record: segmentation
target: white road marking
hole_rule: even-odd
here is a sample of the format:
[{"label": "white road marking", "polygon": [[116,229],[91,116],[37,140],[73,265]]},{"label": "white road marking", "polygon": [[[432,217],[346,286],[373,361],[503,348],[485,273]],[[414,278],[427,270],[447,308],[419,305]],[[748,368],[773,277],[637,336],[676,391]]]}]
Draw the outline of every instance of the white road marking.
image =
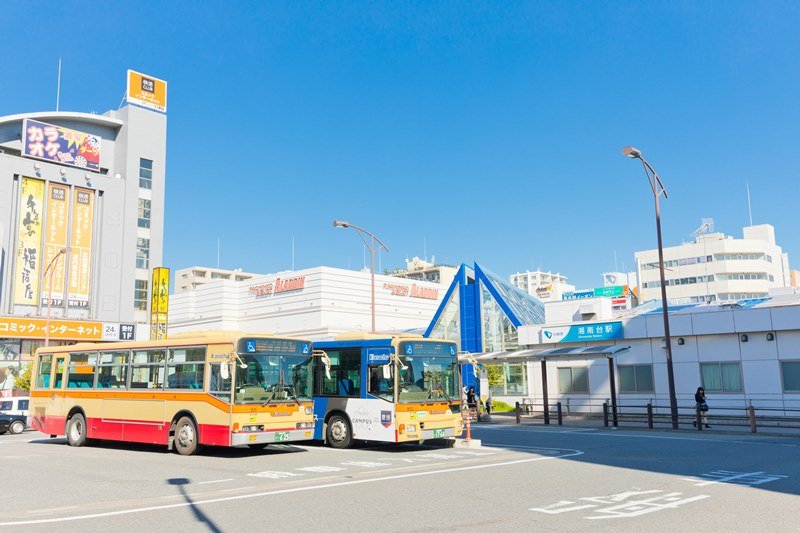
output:
[{"label": "white road marking", "polygon": [[333,472],[337,472],[347,470],[344,468],[332,466],[311,466],[309,467],[305,467],[297,468],[297,470],[309,472],[322,473]]},{"label": "white road marking", "polygon": [[[647,490],[643,491],[630,491],[608,496],[588,497],[579,500],[594,502],[589,504],[577,504],[572,501],[562,501],[543,507],[532,508],[528,510],[553,515],[589,509],[593,509],[594,516],[584,516],[583,518],[591,520],[635,517],[663,510],[674,509],[683,505],[709,498],[709,495],[701,495],[681,498],[682,493],[676,492],[661,494],[662,490]],[[628,499],[640,496],[640,499]],[[649,496],[642,500],[641,496]],[[605,505],[609,507],[598,508]]]},{"label": "white road marking", "polygon": [[680,478],[687,481],[696,482],[694,486],[701,487],[714,484],[727,483],[742,485],[753,486],[760,485],[769,482],[787,478],[787,475],[768,474],[764,472],[735,472],[724,470],[719,470],[709,473],[703,474],[698,478]]},{"label": "white road marking", "polygon": [[226,482],[230,481],[234,481],[234,479],[233,478],[230,478],[226,479],[214,480],[197,482],[197,484],[210,484]]},{"label": "white road marking", "polygon": [[368,461],[349,461],[340,463],[345,466],[355,466],[367,468],[374,468],[386,466],[393,466],[389,463],[378,462]]},{"label": "white road marking", "polygon": [[276,471],[264,471],[262,472],[252,473],[248,473],[247,476],[262,478],[275,479],[280,479],[285,478],[296,477],[304,474],[297,474],[292,472]]},{"label": "white road marking", "polygon": [[570,452],[559,456],[535,457],[503,462],[457,467],[438,470],[400,474],[360,480],[351,480],[312,486],[288,488],[250,494],[230,496],[180,503],[151,506],[113,511],[56,518],[4,522],[0,522],[0,526],[32,525],[37,524],[66,522],[164,510],[185,507],[190,507],[216,503],[310,491],[332,489],[340,487],[442,474],[507,466],[582,455],[584,451],[571,449],[558,449],[562,451]]}]

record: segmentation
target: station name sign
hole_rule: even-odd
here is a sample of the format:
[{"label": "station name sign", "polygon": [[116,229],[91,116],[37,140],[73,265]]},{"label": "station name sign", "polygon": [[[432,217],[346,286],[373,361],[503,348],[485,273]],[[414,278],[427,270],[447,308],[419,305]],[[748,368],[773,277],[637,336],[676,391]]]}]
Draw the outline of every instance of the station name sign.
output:
[{"label": "station name sign", "polygon": [[284,279],[278,278],[275,281],[249,287],[248,291],[257,297],[283,293],[302,291],[305,286],[305,276]]},{"label": "station name sign", "polygon": [[437,300],[439,295],[439,289],[434,289],[420,286],[413,284],[410,286],[402,284],[388,283],[383,283],[383,289],[390,290],[392,295],[396,296],[418,298],[424,299]]}]

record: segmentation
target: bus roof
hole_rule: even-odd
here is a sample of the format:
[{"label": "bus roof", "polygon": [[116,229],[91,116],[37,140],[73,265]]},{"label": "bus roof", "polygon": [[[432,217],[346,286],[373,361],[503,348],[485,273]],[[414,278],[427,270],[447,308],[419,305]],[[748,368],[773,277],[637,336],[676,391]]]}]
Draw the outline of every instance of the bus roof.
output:
[{"label": "bus roof", "polygon": [[185,346],[211,343],[234,342],[242,338],[251,337],[263,337],[307,341],[307,339],[297,339],[292,337],[267,333],[259,333],[235,331],[215,331],[208,330],[204,331],[185,332],[173,335],[168,339],[156,340],[114,342],[83,342],[70,345],[41,347],[36,350],[36,354],[43,353],[55,353],[79,351],[112,350],[121,350],[146,347],[156,348],[176,346],[180,345]]},{"label": "bus roof", "polygon": [[404,333],[380,333],[358,332],[345,332],[336,336],[334,340],[338,341],[345,340],[362,340],[403,339],[424,339],[423,335]]}]

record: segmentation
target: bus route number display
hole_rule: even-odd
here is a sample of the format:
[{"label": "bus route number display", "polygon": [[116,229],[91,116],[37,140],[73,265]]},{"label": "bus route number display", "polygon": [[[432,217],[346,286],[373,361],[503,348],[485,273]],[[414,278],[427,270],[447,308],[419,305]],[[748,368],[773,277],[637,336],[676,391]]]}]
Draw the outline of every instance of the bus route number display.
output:
[{"label": "bus route number display", "polygon": [[310,343],[285,339],[275,339],[254,338],[250,339],[244,339],[240,341],[238,349],[239,353],[257,354],[264,355],[311,355],[311,348]]}]

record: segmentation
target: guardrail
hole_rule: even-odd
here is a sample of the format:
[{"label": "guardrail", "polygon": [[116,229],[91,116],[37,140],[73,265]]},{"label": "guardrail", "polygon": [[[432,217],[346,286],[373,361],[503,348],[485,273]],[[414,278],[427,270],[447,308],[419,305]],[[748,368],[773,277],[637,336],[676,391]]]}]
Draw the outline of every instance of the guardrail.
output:
[{"label": "guardrail", "polygon": [[[713,408],[706,412],[701,411],[699,406],[678,406],[678,424],[690,425],[698,431],[703,431],[705,423],[715,426],[747,428],[754,434],[759,428],[766,429],[770,428],[792,430],[800,430],[800,409],[774,408],[756,407],[752,405],[743,408],[729,407]],[[607,402],[595,403],[591,406],[583,404],[590,409],[573,415],[566,413],[571,418],[603,420],[603,427],[618,427],[622,424],[630,426],[642,425],[652,430],[658,426],[672,426],[672,416],[669,406],[650,403],[643,405],[630,405],[618,406],[615,410]],[[521,423],[523,417],[541,415],[544,424],[549,425],[554,417],[557,425],[563,425],[564,407],[560,401],[548,404],[548,410],[544,409],[543,403],[530,400],[521,403],[516,401],[515,408],[516,423]]]}]

